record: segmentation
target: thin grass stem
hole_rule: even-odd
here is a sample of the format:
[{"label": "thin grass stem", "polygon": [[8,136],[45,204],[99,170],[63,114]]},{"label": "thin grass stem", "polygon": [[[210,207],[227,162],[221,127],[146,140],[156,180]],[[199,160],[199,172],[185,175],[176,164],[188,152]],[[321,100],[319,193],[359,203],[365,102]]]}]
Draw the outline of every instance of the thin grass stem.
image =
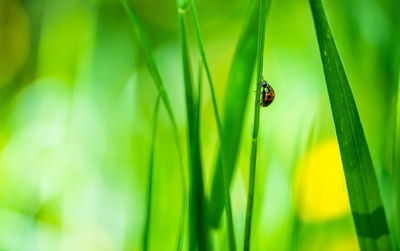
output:
[{"label": "thin grass stem", "polygon": [[[250,250],[252,218],[253,218],[254,197],[256,169],[257,153],[259,127],[260,107],[258,103],[259,96],[256,95],[254,105],[254,116],[253,129],[251,150],[250,163],[250,170],[248,188],[247,202],[246,213],[245,225],[244,240],[244,251]],[[263,74],[263,63],[264,47],[265,27],[267,4],[267,0],[260,0],[259,19],[258,35],[257,58],[257,70],[256,89],[256,93],[260,93],[261,91],[260,81],[261,81]]]},{"label": "thin grass stem", "polygon": [[[237,43],[228,78],[228,83],[229,87],[226,91],[225,96],[223,118],[223,143],[224,151],[227,156],[225,168],[227,172],[228,188],[231,183],[237,160],[239,153],[241,138],[248,102],[252,77],[256,63],[257,55],[259,8],[259,1],[250,1],[248,13],[246,16],[246,22],[240,35]],[[224,192],[223,175],[221,154],[219,154],[212,180],[211,190],[209,203],[210,223],[212,227],[217,228],[224,208]]]},{"label": "thin grass stem", "polygon": [[151,219],[151,215],[152,211],[151,208],[152,200],[153,178],[154,161],[155,149],[156,135],[158,119],[159,106],[160,102],[160,96],[157,96],[156,102],[153,113],[153,121],[151,129],[150,151],[149,160],[148,170],[147,195],[147,206],[146,217],[143,235],[143,250],[146,251],[148,250]]}]

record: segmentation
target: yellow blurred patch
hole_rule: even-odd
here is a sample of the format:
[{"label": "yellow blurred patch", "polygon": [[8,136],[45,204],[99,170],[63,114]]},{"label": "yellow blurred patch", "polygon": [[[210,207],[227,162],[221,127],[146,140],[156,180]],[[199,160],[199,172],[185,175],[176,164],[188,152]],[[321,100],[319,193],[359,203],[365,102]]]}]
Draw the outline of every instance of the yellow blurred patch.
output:
[{"label": "yellow blurred patch", "polygon": [[339,147],[336,139],[332,139],[319,145],[310,152],[306,154],[304,158],[300,161],[297,169],[294,194],[296,195],[295,201],[300,217],[305,221],[313,222],[318,221],[323,221],[343,216],[344,215],[350,213],[350,208],[340,154]]},{"label": "yellow blurred patch", "polygon": [[325,250],[327,251],[356,251],[360,250],[359,248],[357,239],[355,237],[353,238],[349,237],[351,238],[346,238],[335,242],[330,246]]}]

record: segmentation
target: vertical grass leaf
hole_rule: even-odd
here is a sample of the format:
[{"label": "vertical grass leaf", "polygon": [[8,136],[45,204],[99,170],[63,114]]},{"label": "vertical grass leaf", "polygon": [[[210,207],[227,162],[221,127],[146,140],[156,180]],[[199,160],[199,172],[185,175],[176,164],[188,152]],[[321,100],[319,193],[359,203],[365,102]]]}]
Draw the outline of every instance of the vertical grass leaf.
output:
[{"label": "vertical grass leaf", "polygon": [[[197,97],[195,106],[196,108],[196,118],[198,121],[199,126],[200,126],[201,120],[201,102],[203,93],[202,92],[203,84],[202,86],[203,78],[203,64],[200,60],[197,73]],[[200,143],[200,150],[201,148],[201,141]],[[201,140],[201,137],[200,138]]]},{"label": "vertical grass leaf", "polygon": [[329,97],[341,154],[348,191],[351,208],[361,250],[392,250],[387,221],[373,164],[353,95],[329,27],[323,6],[321,0],[310,0],[310,3],[314,21]]},{"label": "vertical grass leaf", "polygon": [[192,14],[194,22],[196,34],[197,43],[199,48],[201,58],[204,65],[205,70],[209,85],[212,101],[215,119],[216,121],[220,143],[221,147],[219,153],[220,153],[222,173],[223,179],[223,185],[224,203],[226,206],[226,213],[227,231],[229,243],[230,250],[236,250],[236,244],[234,230],[234,226],[231,206],[230,191],[227,178],[228,174],[226,165],[228,156],[225,150],[225,145],[223,142],[223,133],[221,120],[220,118],[214,86],[207,60],[206,55],[202,41],[199,21],[197,13],[196,5],[194,0],[190,0],[192,8]]},{"label": "vertical grass leaf", "polygon": [[[159,70],[157,66],[153,55],[151,49],[148,37],[147,36],[135,14],[125,0],[121,0],[121,3],[125,10],[130,20],[139,43],[142,49],[144,55],[145,61],[155,84],[160,94],[162,100],[164,104],[167,111],[168,116],[171,121],[173,128],[173,132],[174,132],[179,154],[181,153],[180,148],[177,125],[170,101],[166,92],[164,84]],[[179,161],[183,162],[180,155],[181,160]]]},{"label": "vertical grass leaf", "polygon": [[[227,173],[226,178],[228,182],[228,187],[230,186],[237,159],[241,138],[244,118],[249,96],[251,80],[255,65],[256,59],[258,35],[259,5],[259,1],[251,1],[249,14],[246,19],[247,20],[236,47],[228,79],[229,87],[226,92],[223,116],[222,129],[224,133],[223,138],[224,149],[227,155],[226,168]],[[219,158],[216,165],[212,181],[211,193],[209,202],[210,222],[212,226],[217,227],[220,221],[224,206],[223,191],[223,172],[221,158]]]},{"label": "vertical grass leaf", "polygon": [[[125,0],[119,0],[125,10],[129,18],[133,28],[143,52],[146,63],[155,84],[159,92],[159,95],[166,109],[169,118],[171,122],[174,136],[177,147],[179,159],[181,167],[182,190],[183,196],[183,201],[182,206],[184,210],[186,207],[186,186],[184,170],[181,147],[179,137],[178,129],[177,125],[170,101],[167,94],[160,72],[157,66],[153,55],[151,49],[148,37],[147,36],[135,14]],[[181,245],[182,237],[185,221],[186,214],[182,213],[180,224],[178,231],[178,247]]]},{"label": "vertical grass leaf", "polygon": [[185,12],[178,9],[180,38],[181,42],[182,58],[182,62],[184,81],[187,118],[188,120],[189,141],[188,145],[189,149],[189,177],[190,181],[189,202],[189,250],[195,250],[198,245],[199,250],[210,250],[210,247],[208,239],[206,213],[205,209],[204,186],[200,151],[199,128],[199,117],[196,112],[200,110],[196,105],[193,92],[193,80],[187,37],[186,27]]},{"label": "vertical grass leaf", "polygon": [[400,76],[397,80],[398,83],[396,89],[394,116],[393,144],[392,157],[393,158],[392,163],[394,182],[393,181],[394,186],[393,189],[394,193],[395,209],[395,221],[394,234],[393,232],[394,237],[394,241],[396,245],[395,247],[399,250],[400,240],[400,155],[399,151],[400,147],[400,132],[399,128],[400,124],[400,98],[399,100],[400,92],[400,87],[399,89],[400,81]]},{"label": "vertical grass leaf", "polygon": [[156,100],[156,102],[153,114],[153,123],[151,129],[150,151],[149,160],[148,172],[147,195],[147,204],[146,218],[143,237],[143,250],[146,251],[148,250],[149,238],[150,227],[151,219],[151,210],[152,199],[153,177],[154,158],[155,150],[155,143],[157,126],[158,118],[159,105],[160,101],[160,96],[158,96]]},{"label": "vertical grass leaf", "polygon": [[[248,192],[247,199],[246,214],[244,236],[244,251],[250,250],[251,236],[251,231],[252,221],[254,202],[255,182],[256,170],[257,156],[258,136],[259,128],[260,106],[258,102],[259,96],[256,94],[254,104],[254,116],[253,129],[250,160],[249,173]],[[256,93],[260,93],[261,91],[260,81],[262,80],[263,72],[264,39],[265,35],[266,9],[269,1],[265,0],[260,0],[259,17],[258,33],[257,56],[257,78],[255,84]]]}]

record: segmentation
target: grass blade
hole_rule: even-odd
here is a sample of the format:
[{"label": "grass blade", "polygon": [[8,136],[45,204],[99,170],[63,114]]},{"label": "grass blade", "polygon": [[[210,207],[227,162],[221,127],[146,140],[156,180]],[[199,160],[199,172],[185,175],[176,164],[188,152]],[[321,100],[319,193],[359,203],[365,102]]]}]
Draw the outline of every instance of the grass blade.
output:
[{"label": "grass blade", "polygon": [[[254,119],[252,140],[250,160],[250,170],[248,187],[248,191],[246,211],[246,216],[244,238],[244,250],[250,250],[250,242],[252,221],[254,201],[256,167],[257,153],[258,137],[259,127],[260,105],[258,104],[259,96],[260,95],[256,95],[254,105]],[[257,70],[256,89],[256,93],[261,93],[261,87],[259,83],[262,79],[263,73],[263,63],[264,47],[265,27],[267,7],[268,0],[260,0],[259,17],[258,33],[257,56]]]},{"label": "grass blade", "polygon": [[148,175],[147,200],[147,207],[146,218],[143,237],[143,250],[146,251],[148,250],[149,237],[151,218],[152,191],[153,183],[153,170],[154,164],[155,144],[156,134],[158,119],[158,115],[160,99],[159,95],[156,100],[156,102],[153,114],[153,123],[151,129],[150,152],[148,171]]},{"label": "grass blade", "polygon": [[198,67],[197,82],[197,90],[196,111],[196,117],[198,120],[199,125],[200,125],[201,117],[201,105],[202,95],[202,91],[203,71],[203,66],[202,62],[200,62]]},{"label": "grass blade", "polygon": [[[226,94],[223,116],[222,128],[224,133],[223,138],[224,149],[227,155],[226,166],[228,185],[229,188],[231,182],[239,149],[244,118],[249,96],[251,80],[255,65],[256,59],[258,35],[259,5],[259,1],[251,1],[249,14],[247,18],[247,21],[241,34],[236,48],[228,79],[229,87]],[[224,206],[223,191],[223,173],[221,159],[219,157],[213,176],[211,191],[211,197],[209,202],[210,222],[214,227],[218,227]]]},{"label": "grass blade", "polygon": [[392,250],[387,221],[371,157],[357,109],[353,95],[327,21],[321,0],[310,0],[310,3],[315,25],[320,50],[331,107],[336,129],[349,196],[351,208],[361,250]]},{"label": "grass blade", "polygon": [[[167,111],[168,116],[171,122],[174,136],[177,147],[180,164],[182,168],[181,171],[182,187],[183,199],[182,208],[185,209],[186,207],[186,186],[184,170],[181,147],[180,145],[178,129],[174,114],[173,113],[171,104],[167,94],[165,88],[160,72],[155,62],[147,36],[136,16],[126,1],[127,0],[120,0],[120,2],[124,8],[130,20],[134,30],[143,52],[146,63],[155,84],[159,92],[159,95]],[[185,222],[185,216],[186,218],[185,210],[183,210],[180,226],[178,230],[178,249],[181,244],[182,238]]]},{"label": "grass blade", "polygon": [[394,127],[393,136],[392,163],[394,182],[393,180],[394,188],[393,186],[394,192],[395,210],[395,214],[394,241],[396,245],[395,247],[399,250],[400,240],[400,160],[399,156],[400,142],[400,132],[399,128],[400,122],[400,115],[399,117],[400,109],[400,101],[399,97],[400,93],[399,82],[400,78],[398,78],[398,83],[395,89],[396,90],[394,115]]},{"label": "grass blade", "polygon": [[191,68],[190,57],[187,38],[185,14],[185,10],[178,2],[179,28],[181,41],[182,59],[185,92],[187,119],[188,119],[189,141],[189,165],[190,169],[189,173],[190,181],[189,212],[189,250],[195,250],[198,245],[199,250],[210,250],[210,245],[209,245],[206,219],[204,191],[204,185],[202,171],[202,166],[200,152],[199,127],[199,117],[197,113],[199,110],[194,99],[193,90],[193,78]]},{"label": "grass blade", "polygon": [[[198,90],[197,94],[196,111],[196,118],[198,119],[198,123],[200,126],[201,109],[202,89],[202,63],[200,62],[198,69],[197,84],[198,82],[197,90]],[[178,236],[178,241],[177,250],[183,250],[183,242],[184,226],[184,222],[181,222],[180,230]],[[201,149],[201,142],[199,142],[200,147]],[[200,137],[199,135],[199,139],[200,141]],[[182,218],[185,219],[185,217]]]},{"label": "grass blade", "polygon": [[197,43],[199,48],[201,58],[204,65],[206,74],[208,81],[212,100],[213,108],[217,126],[220,143],[221,147],[220,150],[221,166],[223,175],[223,180],[224,202],[226,206],[226,211],[227,231],[229,243],[230,250],[236,250],[236,244],[234,230],[234,226],[231,206],[230,191],[227,178],[228,177],[226,164],[227,162],[227,155],[225,151],[223,140],[223,133],[221,120],[219,115],[219,111],[217,103],[216,98],[214,87],[204,48],[202,41],[199,21],[197,13],[196,5],[194,0],[190,0],[192,8],[192,14],[194,22],[196,34]]},{"label": "grass blade", "polygon": [[[173,127],[173,131],[175,135],[176,142],[178,146],[179,154],[180,154],[180,146],[178,132],[177,124],[173,113],[171,104],[167,94],[165,88],[160,72],[155,62],[148,39],[147,35],[140,24],[135,14],[125,0],[121,0],[121,4],[122,4],[132,24],[135,33],[142,49],[146,63],[155,84],[157,88],[167,111],[168,116],[171,122]],[[180,156],[181,160],[182,163],[182,157]]]}]

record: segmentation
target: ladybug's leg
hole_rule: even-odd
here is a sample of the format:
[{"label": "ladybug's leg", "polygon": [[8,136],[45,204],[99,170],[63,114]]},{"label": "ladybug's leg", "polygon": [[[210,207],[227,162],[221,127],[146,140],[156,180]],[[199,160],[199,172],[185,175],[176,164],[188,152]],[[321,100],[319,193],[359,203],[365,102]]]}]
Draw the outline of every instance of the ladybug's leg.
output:
[{"label": "ladybug's leg", "polygon": [[261,94],[264,90],[260,91],[256,90],[257,91],[252,91],[257,94]]}]

